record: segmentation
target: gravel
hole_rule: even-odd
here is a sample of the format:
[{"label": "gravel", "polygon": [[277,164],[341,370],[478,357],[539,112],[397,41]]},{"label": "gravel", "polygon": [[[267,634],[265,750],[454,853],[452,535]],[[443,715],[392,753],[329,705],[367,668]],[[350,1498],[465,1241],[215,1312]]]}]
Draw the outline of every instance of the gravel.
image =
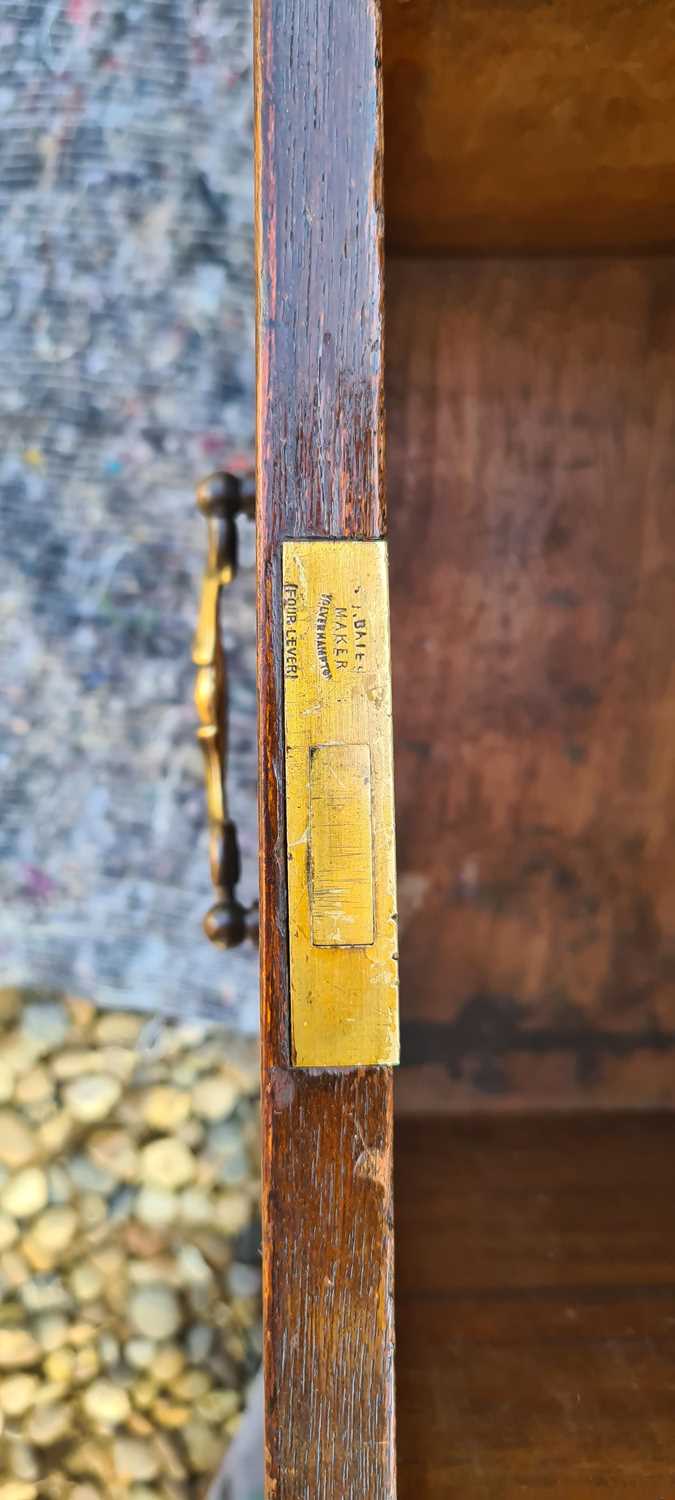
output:
[{"label": "gravel", "polygon": [[[0,1472],[9,1486],[33,1485],[44,1500],[63,1500],[85,1484],[85,1500],[123,1500],[133,1485],[152,1480],[154,1500],[196,1500],[217,1471],[240,1422],[261,1354],[258,1105],[258,1051],[252,1042],[213,1024],[162,1023],[159,1030],[131,1012],[108,1014],[79,999],[60,1001],[63,1025],[50,1026],[52,1000],[45,999],[43,1029],[38,1000],[25,1007],[19,990],[0,990],[0,1057],[11,1077],[11,1098],[0,1114],[0,1139],[10,1164],[0,1192]],[[178,1073],[182,1105],[170,1131],[157,1101],[170,1099]],[[22,1088],[38,1060],[47,1086],[36,1093]],[[244,1163],[235,1183],[223,1179],[223,1164]],[[69,1129],[49,1130],[65,1117]]]}]

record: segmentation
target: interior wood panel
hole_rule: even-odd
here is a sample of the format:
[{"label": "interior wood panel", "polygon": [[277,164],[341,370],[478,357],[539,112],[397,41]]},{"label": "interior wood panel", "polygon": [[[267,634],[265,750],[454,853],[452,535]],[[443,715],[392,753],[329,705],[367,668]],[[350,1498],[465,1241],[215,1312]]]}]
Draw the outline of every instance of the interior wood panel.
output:
[{"label": "interior wood panel", "polygon": [[675,263],[668,258],[627,261],[391,261],[388,268],[388,453],[401,963],[403,1073],[398,1089],[402,1108],[675,1103],[675,388]]},{"label": "interior wood panel", "polygon": [[452,0],[383,0],[387,235],[392,249],[422,253],[463,250],[544,252],[661,249],[675,243],[675,6],[672,0],[554,0]]},{"label": "interior wood panel", "polygon": [[664,1188],[664,1173],[675,1152],[675,1116],[594,1116],[539,1118],[399,1121],[396,1136],[398,1500],[542,1500],[549,1496],[568,1500],[667,1500],[672,1490],[674,1443],[673,1375],[675,1349],[675,1202]]}]

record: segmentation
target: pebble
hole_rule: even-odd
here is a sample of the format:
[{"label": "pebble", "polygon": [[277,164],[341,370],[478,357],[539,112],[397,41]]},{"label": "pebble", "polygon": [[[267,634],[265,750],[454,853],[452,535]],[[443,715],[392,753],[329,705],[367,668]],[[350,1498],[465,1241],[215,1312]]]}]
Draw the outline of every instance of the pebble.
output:
[{"label": "pebble", "polygon": [[49,1447],[64,1437],[69,1432],[71,1421],[71,1415],[69,1405],[62,1403],[36,1407],[29,1418],[26,1428],[26,1435],[31,1443],[39,1447]]},{"label": "pebble", "polygon": [[236,1151],[232,1151],[222,1158],[219,1167],[218,1175],[221,1183],[227,1186],[235,1186],[244,1182],[249,1172],[248,1158],[244,1147],[240,1145]]},{"label": "pebble", "polygon": [[127,1363],[135,1369],[145,1369],[152,1364],[156,1346],[151,1340],[138,1337],[131,1339],[124,1345],[124,1355]]},{"label": "pebble", "polygon": [[104,1070],[116,1076],[123,1083],[127,1082],[133,1074],[137,1064],[137,1058],[135,1052],[129,1048],[125,1048],[117,1046],[109,1046],[100,1050],[99,1059],[99,1066]]},{"label": "pebble", "polygon": [[69,1285],[74,1297],[81,1303],[92,1301],[99,1297],[104,1288],[104,1279],[98,1268],[92,1262],[84,1261],[72,1267],[69,1278]]},{"label": "pebble", "polygon": [[133,1182],[138,1175],[138,1153],[128,1132],[121,1129],[109,1129],[95,1132],[88,1143],[88,1154],[95,1167],[104,1175],[116,1181]]},{"label": "pebble", "polygon": [[259,1266],[251,1266],[243,1262],[233,1262],[230,1268],[228,1279],[230,1292],[235,1299],[246,1299],[255,1297],[259,1295],[261,1286],[261,1272]]},{"label": "pebble", "polygon": [[36,1049],[36,1055],[44,1056],[62,1045],[68,1034],[68,1016],[64,1005],[60,1002],[39,1001],[24,1003],[21,1013],[21,1032],[29,1039]]},{"label": "pebble", "polygon": [[66,1147],[74,1128],[73,1120],[66,1110],[59,1110],[41,1123],[38,1130],[38,1136],[42,1149],[49,1154],[60,1154]]},{"label": "pebble", "polygon": [[182,1436],[186,1446],[192,1468],[198,1473],[215,1472],[222,1456],[222,1438],[214,1432],[208,1424],[197,1420],[191,1420],[185,1424],[182,1430]]},{"label": "pebble", "polygon": [[237,1414],[240,1408],[241,1401],[237,1392],[230,1389],[210,1390],[195,1401],[195,1410],[198,1416],[210,1424],[220,1424]]},{"label": "pebble", "polygon": [[34,1159],[37,1150],[35,1134],[18,1113],[9,1109],[1,1109],[0,1114],[0,1161],[13,1171],[22,1168]]},{"label": "pebble", "polygon": [[64,1204],[70,1202],[73,1196],[72,1184],[67,1172],[59,1163],[54,1163],[48,1167],[47,1172],[49,1199],[50,1204]]},{"label": "pebble", "polygon": [[35,1321],[34,1330],[42,1349],[46,1352],[51,1352],[61,1348],[69,1341],[71,1326],[67,1318],[60,1312],[52,1312],[40,1315]]},{"label": "pebble", "polygon": [[115,1476],[112,1460],[108,1448],[104,1446],[98,1441],[85,1441],[79,1443],[67,1458],[66,1465],[68,1472],[74,1475],[94,1476],[100,1480],[104,1487],[104,1494],[108,1491]]},{"label": "pebble", "polygon": [[7,1034],[2,1044],[0,1055],[3,1061],[12,1071],[14,1075],[19,1076],[33,1066],[39,1054],[39,1049],[26,1037],[16,1030]]},{"label": "pebble", "polygon": [[26,1373],[12,1376],[5,1379],[0,1383],[0,1408],[5,1415],[9,1417],[21,1416],[33,1405],[39,1385],[39,1380],[35,1375]]},{"label": "pebble", "polygon": [[18,1228],[13,1218],[6,1214],[0,1212],[0,1252],[9,1249],[17,1240],[19,1232]]},{"label": "pebble", "polygon": [[206,1372],[198,1369],[188,1369],[179,1376],[172,1384],[172,1392],[181,1399],[192,1402],[205,1395],[211,1388],[211,1380]]},{"label": "pebble", "polygon": [[76,1358],[74,1351],[70,1347],[56,1348],[45,1358],[43,1365],[44,1371],[49,1381],[67,1386],[72,1382]]},{"label": "pebble", "polygon": [[31,1230],[31,1237],[46,1254],[52,1259],[62,1254],[74,1237],[77,1228],[78,1218],[76,1211],[71,1207],[65,1205],[47,1208],[35,1221]]},{"label": "pebble", "polygon": [[216,1198],[214,1204],[214,1217],[218,1226],[223,1233],[230,1236],[236,1236],[246,1227],[251,1217],[251,1207],[247,1196],[239,1191],[220,1193]]},{"label": "pebble", "polygon": [[89,1192],[108,1194],[116,1187],[116,1180],[107,1168],[103,1168],[91,1159],[89,1155],[78,1153],[70,1158],[68,1165],[68,1172],[72,1180],[79,1191],[84,1193]]},{"label": "pebble", "polygon": [[171,1190],[175,1190],[185,1186],[195,1175],[195,1160],[190,1150],[181,1141],[167,1137],[162,1137],[146,1146],[141,1153],[141,1170],[144,1181],[156,1186]]},{"label": "pebble", "polygon": [[29,1234],[22,1242],[21,1248],[22,1254],[30,1272],[43,1272],[52,1268],[53,1260],[51,1256],[45,1253]]},{"label": "pebble", "polygon": [[190,1416],[190,1407],[173,1402],[166,1398],[159,1397],[152,1402],[152,1416],[164,1427],[170,1429],[182,1428]]},{"label": "pebble", "polygon": [[136,1197],[134,1207],[134,1213],[141,1222],[152,1227],[164,1227],[172,1223],[177,1214],[178,1206],[174,1193],[164,1188],[146,1184],[139,1192]]},{"label": "pebble", "polygon": [[76,1355],[72,1373],[72,1383],[78,1385],[83,1385],[95,1378],[98,1374],[100,1369],[100,1361],[98,1351],[94,1346],[90,1345],[78,1350]]},{"label": "pebble", "polygon": [[190,1094],[173,1087],[159,1085],[150,1089],[146,1095],[143,1104],[143,1117],[146,1123],[151,1129],[161,1131],[173,1131],[187,1119],[190,1113],[191,1105]]},{"label": "pebble", "polygon": [[164,1245],[163,1235],[158,1230],[136,1220],[132,1220],[126,1227],[124,1234],[125,1245],[129,1253],[134,1256],[146,1257],[149,1259],[160,1254]]},{"label": "pebble", "polygon": [[106,1074],[85,1074],[69,1084],[65,1091],[65,1105],[77,1121],[90,1123],[104,1119],[119,1100],[121,1092],[121,1086],[118,1079]]},{"label": "pebble", "polygon": [[186,1470],[173,1442],[167,1433],[154,1433],[153,1445],[163,1471],[169,1480],[174,1480],[179,1482],[186,1477]]},{"label": "pebble", "polygon": [[193,1108],[196,1114],[210,1121],[216,1121],[225,1118],[231,1114],[238,1101],[238,1091],[231,1079],[226,1078],[222,1074],[212,1073],[204,1076],[198,1080],[193,1089],[192,1096]]},{"label": "pebble", "polygon": [[109,1243],[101,1246],[91,1253],[90,1259],[99,1271],[106,1282],[115,1282],[125,1274],[125,1255],[119,1244]]},{"label": "pebble", "polygon": [[43,1066],[39,1065],[30,1070],[16,1081],[14,1097],[24,1110],[52,1098],[52,1084],[47,1070]]},{"label": "pebble", "polygon": [[192,1150],[200,1149],[204,1140],[205,1132],[203,1123],[195,1117],[190,1117],[179,1127],[176,1133],[177,1137]]},{"label": "pebble", "polygon": [[101,1194],[94,1192],[86,1192],[81,1197],[79,1206],[80,1218],[83,1225],[87,1230],[92,1230],[106,1221],[106,1202]]},{"label": "pebble", "polygon": [[157,1395],[157,1389],[155,1384],[149,1376],[143,1376],[134,1383],[132,1393],[135,1406],[143,1411],[151,1407]]},{"label": "pebble", "polygon": [[214,1206],[212,1200],[206,1192],[198,1188],[188,1187],[181,1192],[178,1202],[178,1208],[181,1218],[187,1223],[195,1225],[210,1223],[214,1217]]},{"label": "pebble", "polygon": [[21,1290],[21,1299],[27,1311],[34,1314],[47,1311],[54,1310],[68,1306],[70,1301],[67,1291],[60,1278],[55,1276],[40,1276],[29,1279]]},{"label": "pebble", "polygon": [[120,1347],[119,1342],[113,1334],[108,1332],[102,1334],[98,1344],[98,1349],[100,1356],[101,1362],[108,1367],[118,1364],[120,1357]]},{"label": "pebble", "polygon": [[180,1307],[177,1298],[169,1288],[158,1284],[143,1286],[134,1293],[130,1301],[129,1312],[130,1319],[134,1327],[140,1335],[158,1341],[171,1338],[180,1326],[181,1320]]},{"label": "pebble", "polygon": [[35,1398],[35,1406],[50,1405],[62,1399],[67,1393],[65,1386],[61,1383],[46,1382],[39,1385]]},{"label": "pebble", "polygon": [[159,1471],[159,1461],[150,1443],[138,1438],[122,1436],[115,1439],[113,1446],[113,1456],[116,1478],[128,1482],[151,1480],[155,1478]]},{"label": "pebble", "polygon": [[212,1280],[212,1272],[210,1267],[199,1249],[193,1245],[182,1245],[178,1250],[176,1257],[176,1267],[179,1280],[184,1284],[200,1286],[208,1286]]},{"label": "pebble", "polygon": [[96,1338],[97,1329],[95,1325],[90,1322],[83,1320],[83,1321],[69,1324],[69,1341],[74,1347],[79,1348],[92,1342]]},{"label": "pebble", "polygon": [[230,1050],[227,1060],[223,1065],[223,1069],[234,1081],[242,1096],[252,1098],[258,1094],[260,1078],[259,1068],[260,1069],[259,1057],[256,1053],[254,1060],[247,1060],[243,1057],[236,1059]]},{"label": "pebble", "polygon": [[160,1282],[166,1285],[172,1285],[177,1283],[174,1262],[169,1254],[162,1254],[162,1245],[154,1254],[146,1259],[129,1259],[127,1265],[129,1280],[137,1285],[153,1285]]},{"label": "pebble", "polygon": [[208,1359],[213,1343],[213,1330],[210,1326],[201,1324],[194,1324],[188,1331],[186,1342],[188,1354],[191,1361],[200,1366]]},{"label": "pebble", "polygon": [[30,1276],[30,1268],[26,1259],[18,1250],[9,1249],[0,1255],[0,1273],[6,1284],[14,1290],[20,1290],[28,1280]]},{"label": "pebble", "polygon": [[117,1426],[127,1418],[132,1407],[126,1390],[106,1379],[97,1379],[89,1386],[83,1397],[83,1407],[86,1413],[93,1421],[109,1426]]},{"label": "pebble", "polygon": [[93,1048],[76,1048],[66,1050],[54,1057],[51,1061],[51,1067],[54,1077],[60,1082],[76,1079],[85,1074],[96,1074],[102,1071],[101,1055],[99,1051]]},{"label": "pebble", "polygon": [[40,1472],[38,1460],[34,1451],[24,1439],[16,1437],[12,1434],[7,1443],[9,1464],[10,1471],[19,1479],[29,1483],[39,1479]]},{"label": "pebble", "polygon": [[181,1373],[185,1364],[185,1356],[182,1350],[176,1345],[168,1344],[157,1349],[153,1356],[152,1371],[153,1376],[160,1386],[171,1384]]},{"label": "pebble", "polygon": [[133,1048],[136,1044],[143,1025],[143,1017],[129,1012],[111,1012],[104,1013],[97,1022],[94,1031],[97,1042],[102,1046],[115,1045]]},{"label": "pebble", "polygon": [[48,1199],[48,1185],[45,1172],[40,1166],[27,1167],[13,1175],[0,1191],[0,1205],[5,1212],[16,1219],[22,1219],[38,1213],[46,1206]]}]

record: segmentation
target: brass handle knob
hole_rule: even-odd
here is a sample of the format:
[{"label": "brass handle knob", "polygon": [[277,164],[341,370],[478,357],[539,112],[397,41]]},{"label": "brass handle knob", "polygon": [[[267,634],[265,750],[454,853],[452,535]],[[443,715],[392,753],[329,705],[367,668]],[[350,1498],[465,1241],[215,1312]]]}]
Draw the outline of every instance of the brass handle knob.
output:
[{"label": "brass handle knob", "polygon": [[204,757],[205,784],[210,837],[210,872],[217,899],[205,916],[203,926],[207,937],[218,946],[232,948],[247,939],[258,941],[258,904],[246,908],[235,894],[240,876],[240,855],[236,825],[229,815],[227,791],[227,749],[228,685],[227,662],[220,631],[219,608],[221,589],[231,584],[237,572],[237,538],[236,519],[239,514],[254,516],[255,501],[237,475],[220,471],[206,478],[197,488],[196,505],[207,521],[208,542],[198,619],[193,646],[193,660],[197,669],[194,696],[200,723],[196,734]]}]

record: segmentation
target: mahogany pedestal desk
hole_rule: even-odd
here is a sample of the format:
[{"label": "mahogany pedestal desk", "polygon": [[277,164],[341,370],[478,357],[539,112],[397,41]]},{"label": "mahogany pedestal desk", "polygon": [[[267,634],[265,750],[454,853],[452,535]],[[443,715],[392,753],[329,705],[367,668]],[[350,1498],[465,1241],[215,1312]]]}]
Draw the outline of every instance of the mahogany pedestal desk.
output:
[{"label": "mahogany pedestal desk", "polygon": [[[255,0],[258,347],[257,484],[267,1500],[606,1500],[673,1500],[675,1475],[675,737],[675,6],[671,0],[383,0],[293,0]],[[385,411],[397,820],[402,1067],[396,1072],[363,1052],[322,1051],[323,992],[303,967],[312,941],[325,954],[328,885],[312,895],[313,937],[298,949],[297,900],[287,838],[288,727],[283,703],[294,674],[294,615],[284,615],[283,542],[344,541],[354,550],[385,537]],[[320,807],[343,737],[324,732],[305,761]],[[366,731],[344,795],[362,833],[371,755]],[[316,657],[331,677],[331,577],[316,609]],[[318,1050],[301,1049],[295,986],[318,1033]],[[355,921],[363,953],[361,890],[353,910],[342,887],[338,922]],[[383,819],[374,809],[375,888]],[[396,1228],[391,1211],[395,1135]]]}]

